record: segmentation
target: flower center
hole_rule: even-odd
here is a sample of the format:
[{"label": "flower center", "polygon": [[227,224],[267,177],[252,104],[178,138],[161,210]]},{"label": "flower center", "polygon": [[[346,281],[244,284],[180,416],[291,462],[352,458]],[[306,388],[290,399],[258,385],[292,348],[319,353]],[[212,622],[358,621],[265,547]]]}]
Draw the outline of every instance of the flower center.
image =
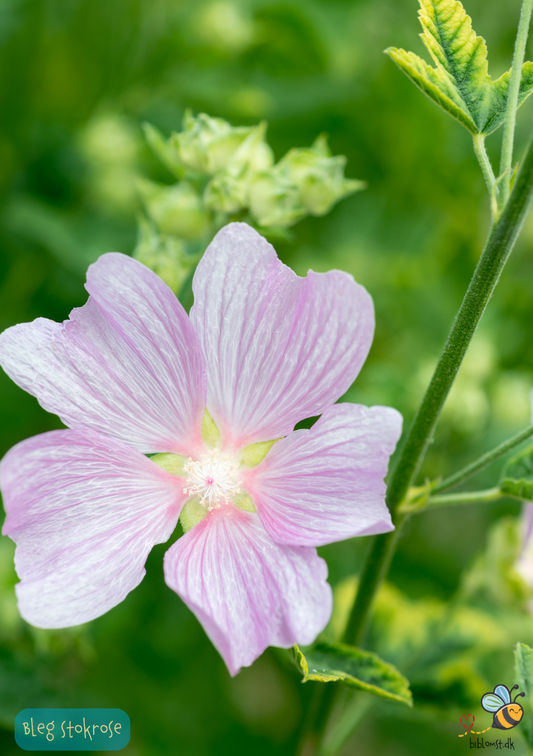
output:
[{"label": "flower center", "polygon": [[218,450],[212,450],[200,457],[200,460],[196,462],[189,458],[183,469],[187,476],[186,481],[187,487],[182,490],[190,496],[199,496],[201,504],[210,510],[221,507],[221,500],[228,504],[233,496],[240,493],[240,482],[238,478],[238,463],[221,455]]}]

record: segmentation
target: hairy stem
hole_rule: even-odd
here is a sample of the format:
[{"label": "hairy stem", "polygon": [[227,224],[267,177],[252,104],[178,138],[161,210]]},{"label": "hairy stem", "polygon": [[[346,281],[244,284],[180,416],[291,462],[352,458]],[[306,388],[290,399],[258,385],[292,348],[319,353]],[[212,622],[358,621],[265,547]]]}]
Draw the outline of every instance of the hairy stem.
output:
[{"label": "hairy stem", "polygon": [[515,47],[509,86],[503,135],[500,170],[501,179],[500,194],[500,207],[504,206],[509,196],[513,153],[515,127],[522,70],[531,17],[533,8],[533,0],[523,0]]},{"label": "hairy stem", "polygon": [[499,488],[494,488],[480,491],[432,496],[429,499],[424,510],[437,507],[455,505],[461,505],[475,503],[486,503],[494,501],[504,497]]},{"label": "hairy stem", "polygon": [[372,543],[362,572],[356,598],[346,628],[343,641],[357,646],[364,644],[370,610],[376,593],[387,572],[401,532],[401,521],[397,516],[395,530],[380,536],[375,537]]},{"label": "hairy stem", "polygon": [[485,454],[475,461],[454,474],[442,480],[431,488],[431,495],[446,490],[462,483],[485,468],[533,435],[533,424]]},{"label": "hairy stem", "polygon": [[[485,246],[447,340],[428,388],[405,441],[388,486],[387,502],[399,531],[397,511],[404,499],[417,473],[433,434],[440,413],[482,316],[497,284],[504,266],[513,248],[533,198],[533,142],[531,142],[507,203],[498,221],[492,226]],[[346,637],[346,642],[357,642],[364,636],[373,600],[390,563],[398,536],[388,533],[375,538],[362,574],[358,592],[349,622],[349,630]]]},{"label": "hairy stem", "polygon": [[477,134],[473,136],[474,150],[482,171],[490,197],[492,198],[495,191],[496,181],[492,166],[485,147],[485,136]]}]

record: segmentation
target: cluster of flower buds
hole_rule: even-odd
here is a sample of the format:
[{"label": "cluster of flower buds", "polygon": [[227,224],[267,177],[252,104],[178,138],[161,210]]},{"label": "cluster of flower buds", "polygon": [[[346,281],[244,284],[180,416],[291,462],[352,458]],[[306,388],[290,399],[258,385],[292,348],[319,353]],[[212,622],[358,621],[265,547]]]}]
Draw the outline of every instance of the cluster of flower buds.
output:
[{"label": "cluster of flower buds", "polygon": [[137,246],[135,252],[135,257],[154,272],[175,292],[179,291],[189,274],[192,266],[197,260],[187,253],[185,242],[177,236],[159,233],[153,223],[149,219],[141,217],[139,223],[139,234]]},{"label": "cluster of flower buds", "polygon": [[[273,151],[265,141],[266,121],[251,127],[234,127],[225,120],[201,114],[195,117],[188,111],[184,117],[183,131],[172,134],[167,140],[153,125],[145,125],[146,138],[152,150],[178,181],[172,185],[159,184],[144,178],[138,180],[137,187],[147,215],[153,225],[142,224],[139,243],[134,255],[151,267],[149,260],[156,260],[159,270],[167,269],[176,257],[176,249],[180,248],[180,274],[164,278],[176,290],[169,280],[182,281],[187,264],[192,269],[196,255],[187,253],[207,244],[218,229],[230,221],[243,220],[268,234],[282,231],[307,215],[324,215],[341,199],[364,187],[364,182],[344,178],[345,156],[331,156],[325,136],[320,136],[310,148],[291,150],[275,165]],[[163,236],[166,241],[159,243],[154,240],[154,234]]]}]

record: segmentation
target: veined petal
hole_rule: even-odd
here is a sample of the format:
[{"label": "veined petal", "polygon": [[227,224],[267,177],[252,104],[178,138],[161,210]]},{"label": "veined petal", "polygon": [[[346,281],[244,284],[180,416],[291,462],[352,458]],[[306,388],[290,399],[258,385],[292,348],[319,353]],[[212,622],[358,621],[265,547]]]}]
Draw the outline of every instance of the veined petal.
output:
[{"label": "veined petal", "polygon": [[201,341],[207,363],[208,409],[229,445],[238,446],[271,439],[287,434],[300,419],[319,414],[346,391],[357,375],[369,351],[374,332],[374,314],[372,301],[368,293],[347,274],[339,271],[320,274],[310,271],[306,279],[301,278],[280,262],[273,247],[252,228],[241,222],[227,226],[218,233],[198,265],[193,284],[195,303],[191,311],[191,319]]},{"label": "veined petal", "polygon": [[256,514],[245,512],[227,504],[219,510],[212,510],[206,518],[176,542],[165,555],[165,579],[196,615],[213,643],[221,654],[231,674],[235,675],[242,666],[248,666],[270,645],[287,648],[295,644],[311,644],[327,623],[332,609],[332,593],[327,581],[327,566],[314,549],[276,545],[264,530]]},{"label": "veined petal", "polygon": [[145,560],[154,545],[168,540],[176,525],[183,500],[183,482],[126,445],[92,431],[65,430],[49,432],[22,442],[9,451],[0,465],[0,480],[7,517],[2,531],[17,543],[15,566],[21,582],[16,587],[21,615],[33,625],[45,628],[57,628],[80,624],[98,617],[122,601],[143,580]]},{"label": "veined petal", "polygon": [[102,256],[88,271],[87,288],[92,295],[86,305],[72,312],[69,320],[60,324],[43,318],[7,329],[0,336],[0,363],[9,376],[21,387],[35,396],[46,410],[58,414],[67,427],[92,429],[124,442],[143,452],[187,452],[199,442],[206,392],[205,369],[199,341],[182,306],[168,287],[151,271],[140,263],[124,255],[112,253]]},{"label": "veined petal", "polygon": [[393,529],[390,514],[384,500],[386,487],[384,481],[390,457],[401,434],[402,417],[395,409],[377,406],[369,408],[358,405],[344,403],[329,407],[311,429],[297,431],[275,443],[264,460],[256,467],[243,473],[242,485],[251,497],[266,530],[277,543],[307,546],[318,546],[356,536],[387,532]]}]

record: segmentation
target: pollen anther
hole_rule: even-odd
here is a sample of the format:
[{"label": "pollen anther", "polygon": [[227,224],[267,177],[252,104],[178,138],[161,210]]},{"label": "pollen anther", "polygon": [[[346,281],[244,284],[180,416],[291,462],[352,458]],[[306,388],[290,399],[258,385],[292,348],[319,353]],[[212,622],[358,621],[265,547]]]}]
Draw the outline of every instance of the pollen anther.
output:
[{"label": "pollen anther", "polygon": [[227,504],[234,495],[241,493],[238,477],[238,462],[223,456],[218,450],[214,449],[201,456],[199,461],[194,461],[190,457],[183,469],[187,476],[186,480],[187,486],[182,491],[190,496],[198,496],[202,505],[207,507],[208,511],[220,508],[222,501]]}]

